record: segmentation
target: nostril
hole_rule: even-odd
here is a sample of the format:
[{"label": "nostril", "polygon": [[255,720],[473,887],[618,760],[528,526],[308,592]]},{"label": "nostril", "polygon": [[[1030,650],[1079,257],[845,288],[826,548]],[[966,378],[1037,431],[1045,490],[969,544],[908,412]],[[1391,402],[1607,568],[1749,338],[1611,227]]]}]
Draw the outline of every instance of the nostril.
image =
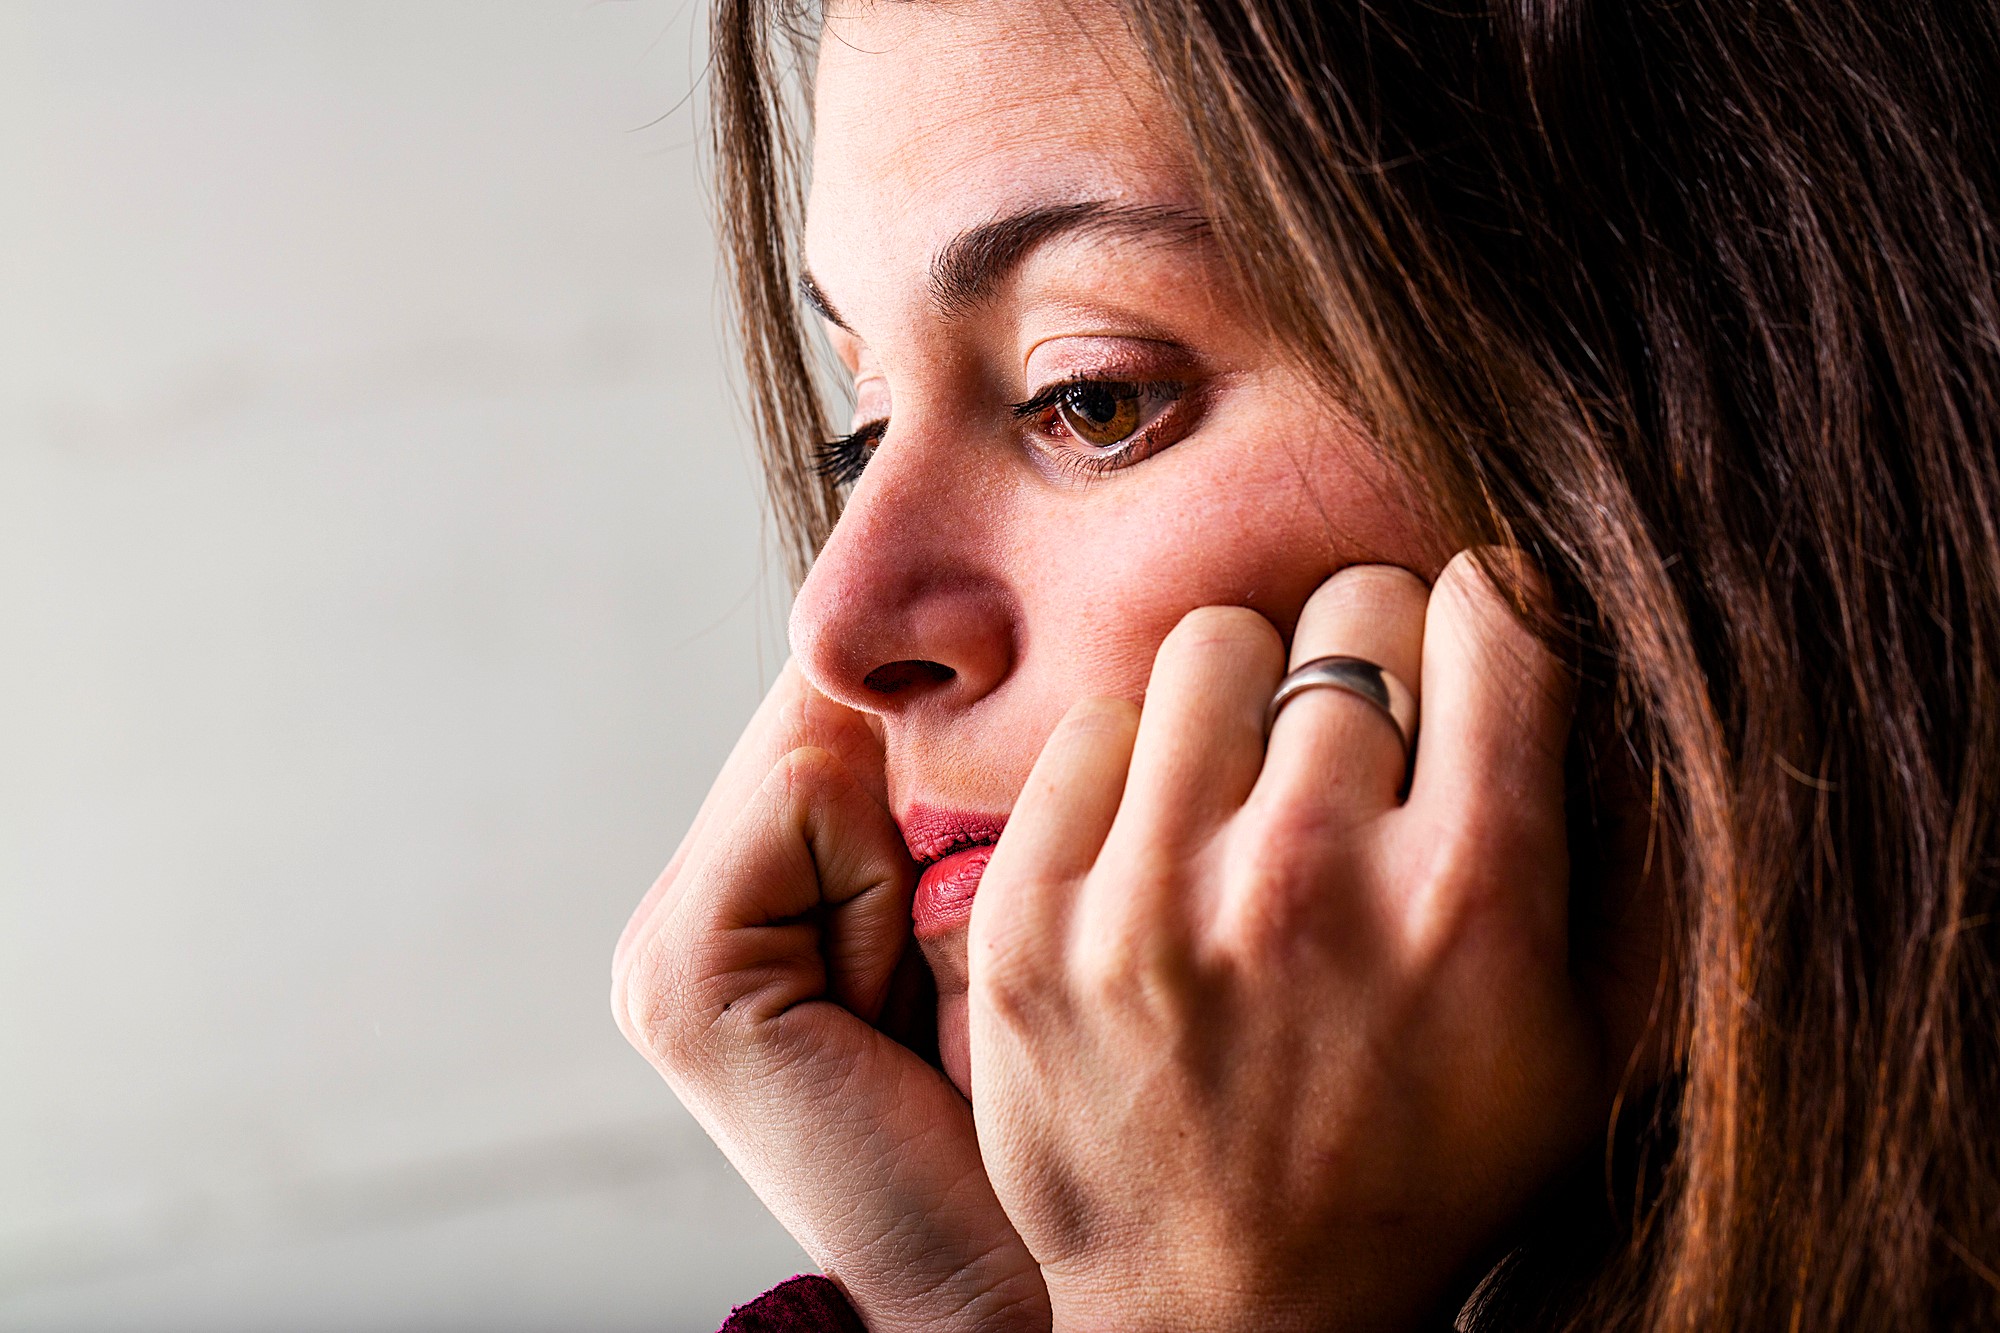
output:
[{"label": "nostril", "polygon": [[922,660],[900,660],[877,667],[864,677],[863,684],[869,691],[882,695],[893,695],[915,688],[940,685],[950,681],[956,674],[953,669],[937,662]]}]

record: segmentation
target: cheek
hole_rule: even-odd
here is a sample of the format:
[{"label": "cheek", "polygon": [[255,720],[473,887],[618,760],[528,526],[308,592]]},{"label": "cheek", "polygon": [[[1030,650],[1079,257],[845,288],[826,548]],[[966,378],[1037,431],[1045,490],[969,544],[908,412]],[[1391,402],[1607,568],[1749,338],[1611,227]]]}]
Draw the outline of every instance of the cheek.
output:
[{"label": "cheek", "polygon": [[1248,438],[1189,449],[1184,460],[1173,450],[1078,495],[1052,496],[1048,508],[1022,527],[1014,567],[1033,572],[1022,592],[1030,647],[1023,665],[1064,675],[1066,701],[1092,693],[1139,699],[1159,643],[1183,615],[1205,605],[1241,605],[1259,611],[1288,636],[1306,599],[1333,571],[1357,563],[1393,563],[1431,577],[1439,561],[1384,474],[1370,470],[1368,454],[1350,439],[1319,448],[1258,445]]},{"label": "cheek", "polygon": [[[931,783],[951,786],[940,774],[958,774],[967,786],[1007,784],[1009,803],[1057,719],[1078,699],[1095,694],[1141,700],[1159,642],[1186,613],[1203,605],[1230,604],[1255,608],[1289,637],[1303,603],[1329,574],[1352,563],[1393,563],[1432,578],[1442,562],[1382,472],[1371,469],[1372,452],[1352,438],[1330,441],[1311,454],[1247,434],[1178,456],[1175,450],[1083,489],[1037,488],[1012,504],[988,534],[998,566],[1008,571],[1019,640],[1013,677],[968,726],[927,733],[924,767]],[[966,932],[924,940],[922,948],[937,983],[940,1054],[948,1076],[969,1095]]]}]

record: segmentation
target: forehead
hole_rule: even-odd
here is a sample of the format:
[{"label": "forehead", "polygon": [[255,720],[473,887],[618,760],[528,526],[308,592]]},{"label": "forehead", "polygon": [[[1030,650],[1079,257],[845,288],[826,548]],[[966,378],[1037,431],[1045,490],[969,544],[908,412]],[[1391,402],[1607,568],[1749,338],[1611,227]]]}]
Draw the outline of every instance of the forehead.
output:
[{"label": "forehead", "polygon": [[967,227],[1025,209],[1090,200],[1164,207],[1193,206],[1179,135],[1135,43],[1110,4],[1035,0],[878,0],[832,6],[823,32],[815,81],[815,140],[806,243],[808,264],[836,292],[858,271],[922,265],[931,253]]}]

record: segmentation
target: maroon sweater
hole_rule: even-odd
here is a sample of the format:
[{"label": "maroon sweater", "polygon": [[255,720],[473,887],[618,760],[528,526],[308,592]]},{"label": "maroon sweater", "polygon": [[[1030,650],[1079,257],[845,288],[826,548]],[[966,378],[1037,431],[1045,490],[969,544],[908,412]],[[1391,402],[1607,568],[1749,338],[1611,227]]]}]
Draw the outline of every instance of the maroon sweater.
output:
[{"label": "maroon sweater", "polygon": [[833,1282],[820,1275],[800,1275],[784,1282],[758,1298],[733,1310],[719,1333],[867,1333],[864,1325]]}]

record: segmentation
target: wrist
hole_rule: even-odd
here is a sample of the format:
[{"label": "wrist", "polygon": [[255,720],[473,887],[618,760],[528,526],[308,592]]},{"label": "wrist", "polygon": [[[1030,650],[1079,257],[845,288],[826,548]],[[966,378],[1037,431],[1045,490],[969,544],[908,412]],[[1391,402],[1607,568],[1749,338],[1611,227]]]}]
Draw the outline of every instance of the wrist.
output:
[{"label": "wrist", "polygon": [[1141,1277],[1123,1288],[1105,1288],[1052,1301],[1052,1333],[1252,1333],[1316,1333],[1344,1327],[1317,1305],[1164,1287]]},{"label": "wrist", "polygon": [[1118,1330],[1142,1330],[1149,1333],[1421,1333],[1452,1329],[1458,1304],[1426,1273],[1374,1271],[1366,1274],[1336,1274],[1330,1262],[1308,1273],[1243,1280],[1218,1280],[1213,1273],[1201,1278],[1171,1266],[1135,1264],[1124,1271],[1066,1278],[1045,1270],[1054,1333],[1114,1333]]}]

